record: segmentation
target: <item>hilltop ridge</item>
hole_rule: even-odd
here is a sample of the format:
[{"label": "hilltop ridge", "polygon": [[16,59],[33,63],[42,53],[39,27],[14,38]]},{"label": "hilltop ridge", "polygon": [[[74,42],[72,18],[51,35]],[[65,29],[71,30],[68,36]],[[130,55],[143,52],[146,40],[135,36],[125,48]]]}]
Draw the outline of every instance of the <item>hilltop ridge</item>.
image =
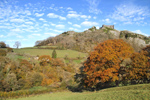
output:
[{"label": "hilltop ridge", "polygon": [[114,25],[101,25],[103,26],[98,29],[94,26],[93,27],[88,29],[83,32],[79,32],[71,31],[64,32],[61,34],[55,37],[50,37],[42,41],[38,41],[36,44],[36,46],[50,45],[51,46],[63,46],[64,48],[71,49],[84,52],[90,52],[95,47],[97,43],[100,43],[106,40],[111,39],[122,39],[131,45],[135,50],[136,51],[140,51],[141,49],[142,48],[149,44],[150,44],[150,38],[146,36],[140,34],[134,33],[130,31],[126,30],[121,30],[123,31],[116,30]]}]

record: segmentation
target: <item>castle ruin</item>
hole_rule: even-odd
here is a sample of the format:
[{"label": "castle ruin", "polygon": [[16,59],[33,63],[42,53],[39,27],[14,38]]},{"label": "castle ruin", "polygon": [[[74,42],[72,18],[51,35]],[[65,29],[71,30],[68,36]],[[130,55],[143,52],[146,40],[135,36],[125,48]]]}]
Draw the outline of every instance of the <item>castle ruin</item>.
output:
[{"label": "castle ruin", "polygon": [[114,29],[114,25],[101,25],[103,26],[99,29],[105,29],[106,27]]}]

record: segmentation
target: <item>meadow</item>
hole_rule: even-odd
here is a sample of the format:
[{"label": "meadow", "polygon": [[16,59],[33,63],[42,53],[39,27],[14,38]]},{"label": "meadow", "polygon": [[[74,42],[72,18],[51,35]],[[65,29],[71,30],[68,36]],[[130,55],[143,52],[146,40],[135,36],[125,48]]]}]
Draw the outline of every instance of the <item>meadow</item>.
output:
[{"label": "meadow", "polygon": [[51,92],[46,94],[36,95],[28,97],[24,97],[16,99],[8,99],[11,100],[149,100],[150,96],[150,84],[141,84],[137,85],[133,85],[120,87],[115,87],[106,89],[98,90],[100,91],[90,92],[87,91],[83,92],[72,92],[68,91],[60,92]]},{"label": "meadow", "polygon": [[[44,55],[48,55],[52,56],[52,54],[53,50],[49,49],[14,49],[14,52],[21,54],[27,54],[33,56],[35,56],[40,55],[38,56]],[[88,55],[86,53],[82,53],[74,50],[56,50],[57,56],[59,58],[63,58],[67,56],[70,58],[85,57]]]}]

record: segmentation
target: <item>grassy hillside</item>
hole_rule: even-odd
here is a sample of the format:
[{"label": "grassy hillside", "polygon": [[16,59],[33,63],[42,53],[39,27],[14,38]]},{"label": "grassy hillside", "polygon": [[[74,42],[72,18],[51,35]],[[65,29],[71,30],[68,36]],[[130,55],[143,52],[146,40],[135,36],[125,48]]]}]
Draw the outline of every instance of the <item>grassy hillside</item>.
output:
[{"label": "grassy hillside", "polygon": [[51,93],[40,95],[33,96],[29,97],[27,97],[16,99],[9,99],[12,100],[149,100],[150,96],[150,84],[142,84],[138,85],[134,85],[121,87],[117,87],[105,89],[95,92],[90,92],[76,93],[70,92],[68,91],[55,93]]},{"label": "grassy hillside", "polygon": [[[48,55],[52,56],[52,54],[53,50],[45,49],[14,49],[14,52],[22,54],[24,53],[34,56],[40,55],[38,56],[44,55]],[[84,57],[88,54],[84,53],[82,53],[77,51],[71,50],[56,50],[57,54],[57,57],[60,58],[64,58],[66,55],[70,58],[75,58],[81,56],[79,57]]]}]

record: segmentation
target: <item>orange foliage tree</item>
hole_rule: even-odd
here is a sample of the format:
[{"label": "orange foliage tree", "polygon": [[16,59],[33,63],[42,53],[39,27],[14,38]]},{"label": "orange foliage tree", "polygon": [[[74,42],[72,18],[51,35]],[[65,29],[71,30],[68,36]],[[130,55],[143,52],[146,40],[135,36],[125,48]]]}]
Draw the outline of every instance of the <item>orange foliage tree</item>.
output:
[{"label": "orange foliage tree", "polygon": [[147,53],[147,51],[142,51],[139,53],[134,53],[131,58],[132,62],[132,64],[128,71],[129,73],[128,79],[131,80],[132,80],[138,83],[140,82],[144,83],[143,82],[150,80],[150,63],[147,61],[149,61],[149,57],[146,56],[150,54]]},{"label": "orange foliage tree", "polygon": [[49,55],[43,55],[39,57],[40,65],[44,66],[48,64],[48,62],[49,64],[52,59]]},{"label": "orange foliage tree", "polygon": [[119,72],[118,71],[120,68],[120,64],[124,59],[129,58],[134,51],[132,47],[121,39],[112,39],[114,40],[109,40],[102,42],[104,43],[97,44],[99,45],[95,47],[94,51],[90,53],[90,55],[84,65],[84,69],[83,69],[85,77],[84,75],[84,79],[83,77],[84,85],[87,87],[91,87],[95,86],[99,83],[102,83],[110,81],[114,81],[114,82],[119,79],[118,76]]}]

